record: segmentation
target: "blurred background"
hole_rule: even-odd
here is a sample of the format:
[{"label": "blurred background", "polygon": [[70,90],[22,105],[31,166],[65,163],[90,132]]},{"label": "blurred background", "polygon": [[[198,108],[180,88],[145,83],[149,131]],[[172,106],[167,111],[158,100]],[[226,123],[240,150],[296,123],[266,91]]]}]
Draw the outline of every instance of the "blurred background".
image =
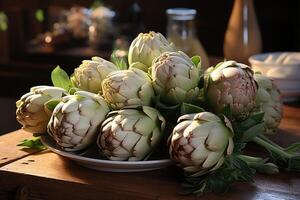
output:
[{"label": "blurred background", "polygon": [[[51,85],[50,74],[52,69],[59,65],[71,74],[74,68],[78,67],[82,60],[97,55],[109,60],[112,51],[116,49],[127,49],[133,39],[140,32],[156,31],[166,35],[168,23],[166,12],[167,8],[194,8],[197,12],[194,21],[195,36],[199,39],[210,60],[224,58],[224,39],[233,10],[233,5],[238,1],[228,0],[224,1],[214,0],[153,0],[149,1],[137,0],[105,0],[101,1],[87,0],[66,0],[62,1],[54,0],[0,0],[0,7],[0,103],[2,111],[0,117],[0,134],[21,128],[15,120],[15,102],[20,96],[28,91],[31,86],[38,85]],[[261,37],[259,52],[290,51],[300,51],[300,1],[294,0],[285,1],[281,0],[274,1],[270,0],[258,1],[251,1],[254,6],[252,10],[259,28],[258,32]]]}]

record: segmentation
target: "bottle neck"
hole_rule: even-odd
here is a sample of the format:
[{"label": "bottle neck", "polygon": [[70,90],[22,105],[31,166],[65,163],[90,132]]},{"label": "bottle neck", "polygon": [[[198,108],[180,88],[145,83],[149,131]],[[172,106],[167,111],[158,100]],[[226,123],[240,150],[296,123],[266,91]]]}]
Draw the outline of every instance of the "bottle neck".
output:
[{"label": "bottle neck", "polygon": [[175,38],[180,38],[183,40],[187,40],[187,39],[195,37],[195,28],[194,21],[193,19],[189,20],[180,20],[174,19],[171,17],[169,17],[168,20],[167,33],[167,37],[170,38],[177,37]]}]

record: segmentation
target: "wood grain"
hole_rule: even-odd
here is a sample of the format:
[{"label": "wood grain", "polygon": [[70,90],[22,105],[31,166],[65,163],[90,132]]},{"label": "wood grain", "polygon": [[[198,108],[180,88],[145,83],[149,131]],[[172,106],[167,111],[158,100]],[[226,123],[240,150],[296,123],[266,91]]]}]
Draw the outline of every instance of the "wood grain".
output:
[{"label": "wood grain", "polygon": [[[119,199],[142,200],[172,200],[197,199],[197,196],[183,196],[178,193],[181,191],[180,184],[180,172],[175,166],[164,169],[150,172],[136,173],[112,173],[96,171],[82,167],[73,162],[53,153],[49,151],[44,151],[39,153],[27,155],[27,156],[10,163],[0,168],[0,199],[13,199],[17,193],[20,197],[21,190],[25,194],[27,199],[33,199],[37,200],[42,199],[62,199],[66,200],[81,199],[92,200],[97,199],[110,200]],[[234,184],[230,191],[223,195],[206,194],[201,198],[209,200],[214,200],[218,199],[225,200],[260,199],[276,200],[283,199],[296,200],[300,199],[300,173],[282,172],[280,174],[270,176],[257,174],[253,183],[238,183]],[[280,144],[285,144],[291,141],[295,142],[300,140],[300,107],[293,105],[286,105],[284,108],[285,114],[281,125],[279,134],[274,137]],[[16,131],[10,135],[19,134]]]},{"label": "wood grain", "polygon": [[12,162],[16,160],[24,157],[30,154],[37,152],[37,150],[27,149],[22,150],[22,147],[17,146],[22,140],[27,139],[32,137],[32,134],[23,130],[19,130],[0,136],[0,166],[6,165],[8,163]]},{"label": "wood grain", "polygon": [[[7,182],[7,180],[16,180],[19,186],[26,186],[30,191],[30,196],[39,199],[100,199],[132,199],[138,199],[142,200],[151,199],[177,200],[182,199],[196,199],[196,197],[190,196],[182,196],[177,193],[180,191],[180,184],[177,178],[176,171],[173,167],[166,169],[151,172],[137,173],[112,173],[96,171],[84,168],[51,152],[44,152],[31,155],[0,168],[0,184],[5,187],[0,189],[0,191],[13,191],[16,187],[16,182]],[[221,196],[211,194],[203,195],[207,199],[289,199],[300,199],[300,174],[283,172],[282,174],[274,176],[257,175],[255,179],[255,183],[236,183],[229,192]]]}]

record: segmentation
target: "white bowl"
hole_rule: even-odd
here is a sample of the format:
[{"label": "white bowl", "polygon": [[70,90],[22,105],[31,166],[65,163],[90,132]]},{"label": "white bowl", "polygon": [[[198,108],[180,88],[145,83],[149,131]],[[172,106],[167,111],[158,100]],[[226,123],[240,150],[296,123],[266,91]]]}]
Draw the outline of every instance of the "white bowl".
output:
[{"label": "white bowl", "polygon": [[273,52],[269,53],[256,54],[250,57],[249,61],[254,71],[260,71],[261,73],[274,80],[275,83],[282,93],[283,98],[284,102],[297,100],[300,96],[300,52]]}]

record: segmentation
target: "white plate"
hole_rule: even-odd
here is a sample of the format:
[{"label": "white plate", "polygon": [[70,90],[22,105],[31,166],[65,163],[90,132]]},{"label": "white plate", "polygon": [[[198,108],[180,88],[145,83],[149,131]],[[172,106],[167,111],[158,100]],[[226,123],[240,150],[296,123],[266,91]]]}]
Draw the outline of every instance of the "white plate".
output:
[{"label": "white plate", "polygon": [[167,167],[174,163],[169,159],[154,160],[140,161],[114,161],[84,156],[87,152],[80,153],[80,154],[72,152],[67,152],[62,150],[54,141],[49,135],[43,135],[41,138],[42,143],[52,151],[62,156],[72,160],[85,167],[101,171],[114,172],[135,172],[148,171],[155,170]]}]

